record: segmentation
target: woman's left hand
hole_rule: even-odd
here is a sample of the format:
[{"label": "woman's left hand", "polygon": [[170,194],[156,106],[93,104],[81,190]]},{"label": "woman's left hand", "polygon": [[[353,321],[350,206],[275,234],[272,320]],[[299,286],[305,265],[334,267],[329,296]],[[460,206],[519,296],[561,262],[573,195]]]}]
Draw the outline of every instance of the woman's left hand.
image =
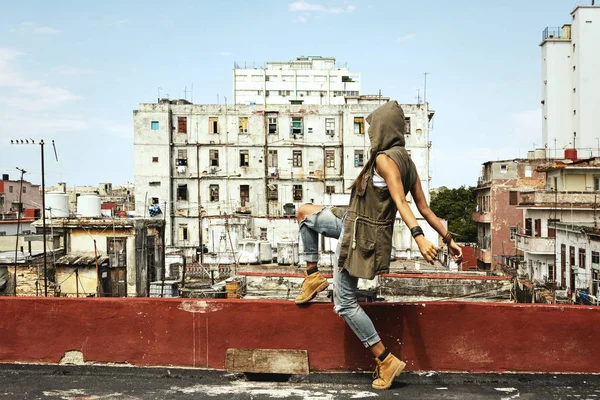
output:
[{"label": "woman's left hand", "polygon": [[461,247],[453,240],[452,240],[449,246],[449,250],[454,260],[459,265],[462,261],[463,256]]}]

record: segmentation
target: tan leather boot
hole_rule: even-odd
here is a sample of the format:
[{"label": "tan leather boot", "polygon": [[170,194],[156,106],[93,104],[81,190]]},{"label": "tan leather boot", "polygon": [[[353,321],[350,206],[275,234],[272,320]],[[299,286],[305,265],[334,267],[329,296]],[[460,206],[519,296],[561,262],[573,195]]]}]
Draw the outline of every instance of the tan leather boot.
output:
[{"label": "tan leather boot", "polygon": [[390,353],[382,362],[376,357],[377,366],[373,375],[374,381],[371,388],[382,390],[389,389],[391,386],[395,377],[400,375],[406,364],[394,356]]},{"label": "tan leather boot", "polygon": [[305,270],[305,279],[302,285],[302,289],[300,293],[295,300],[295,303],[299,305],[306,303],[313,299],[318,293],[324,290],[328,287],[329,283],[318,271],[311,274],[312,275],[307,275]]}]

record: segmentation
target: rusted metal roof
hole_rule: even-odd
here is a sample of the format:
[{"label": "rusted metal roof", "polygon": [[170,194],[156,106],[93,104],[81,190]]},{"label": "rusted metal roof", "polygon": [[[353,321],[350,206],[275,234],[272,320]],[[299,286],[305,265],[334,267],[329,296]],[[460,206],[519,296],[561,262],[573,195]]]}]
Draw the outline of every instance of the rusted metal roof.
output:
[{"label": "rusted metal roof", "polygon": [[[96,259],[94,256],[77,254],[69,254],[64,256],[63,256],[56,260],[55,264],[59,265],[78,266],[96,266]],[[108,263],[109,257],[107,256],[98,256],[98,264],[101,265]]]}]

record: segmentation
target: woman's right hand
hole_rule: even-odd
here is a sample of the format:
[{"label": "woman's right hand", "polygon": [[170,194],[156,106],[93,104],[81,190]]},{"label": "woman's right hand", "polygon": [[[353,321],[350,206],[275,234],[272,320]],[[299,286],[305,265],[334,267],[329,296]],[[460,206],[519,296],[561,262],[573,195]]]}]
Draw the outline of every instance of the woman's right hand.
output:
[{"label": "woman's right hand", "polygon": [[430,241],[426,239],[424,235],[420,235],[415,238],[416,242],[422,255],[429,263],[433,264],[437,257],[439,249],[434,246]]}]

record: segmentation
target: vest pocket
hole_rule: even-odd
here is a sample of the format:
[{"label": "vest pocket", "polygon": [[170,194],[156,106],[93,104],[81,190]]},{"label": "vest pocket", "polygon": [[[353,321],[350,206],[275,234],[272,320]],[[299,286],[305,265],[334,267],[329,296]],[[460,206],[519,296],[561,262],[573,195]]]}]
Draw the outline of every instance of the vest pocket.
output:
[{"label": "vest pocket", "polygon": [[354,223],[355,224],[353,242],[357,246],[352,246],[359,250],[362,254],[366,256],[370,255],[375,249],[377,240],[377,227],[367,223],[359,218],[357,218]]}]

